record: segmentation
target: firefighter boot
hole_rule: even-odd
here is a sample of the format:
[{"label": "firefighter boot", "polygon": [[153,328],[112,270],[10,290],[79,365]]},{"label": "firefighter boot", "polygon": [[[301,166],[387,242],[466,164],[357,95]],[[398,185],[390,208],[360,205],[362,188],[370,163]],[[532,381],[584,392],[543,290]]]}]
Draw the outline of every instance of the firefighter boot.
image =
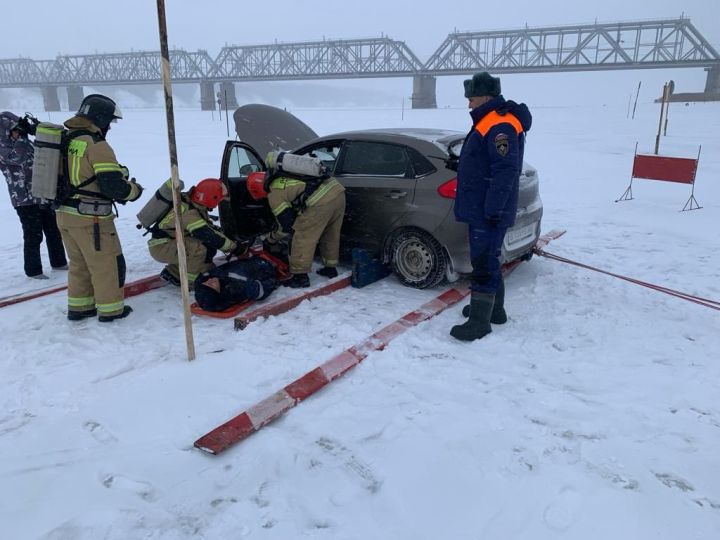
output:
[{"label": "firefighter boot", "polygon": [[97,314],[97,310],[94,308],[86,310],[80,311],[68,311],[67,316],[68,320],[73,321],[78,321],[83,320],[87,318],[95,317]]},{"label": "firefighter boot", "polygon": [[[495,299],[491,316],[490,322],[494,324],[505,324],[507,321],[507,316],[504,307],[505,288],[504,281],[501,281],[498,289],[495,295]],[[465,317],[469,317],[470,313],[470,305],[463,307],[462,314]]]},{"label": "firefighter boot", "polygon": [[457,325],[452,328],[450,332],[451,336],[463,341],[472,341],[483,337],[491,332],[490,319],[494,303],[494,294],[478,293],[473,292],[471,297],[470,310],[468,321],[461,325]]},{"label": "firefighter boot", "polygon": [[181,280],[177,277],[170,271],[168,267],[165,267],[161,272],[159,277],[165,281],[175,286],[180,287],[181,285]]},{"label": "firefighter boot", "polygon": [[337,268],[333,267],[328,267],[326,266],[316,271],[317,274],[327,278],[332,279],[338,276]]},{"label": "firefighter boot", "polygon": [[292,277],[288,280],[282,282],[282,285],[292,288],[305,288],[310,286],[309,276],[305,273],[299,274],[292,274]]},{"label": "firefighter boot", "polygon": [[123,310],[121,313],[113,315],[102,315],[98,317],[99,322],[111,322],[115,320],[124,318],[128,316],[133,310],[130,306],[124,306]]}]

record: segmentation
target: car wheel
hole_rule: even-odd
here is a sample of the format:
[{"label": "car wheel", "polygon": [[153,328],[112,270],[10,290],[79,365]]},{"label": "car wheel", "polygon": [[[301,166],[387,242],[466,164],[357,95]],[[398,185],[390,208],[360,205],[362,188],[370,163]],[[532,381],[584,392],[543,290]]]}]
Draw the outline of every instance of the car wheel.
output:
[{"label": "car wheel", "polygon": [[391,244],[390,255],[392,269],[404,285],[420,289],[431,287],[441,282],[445,276],[447,267],[447,258],[441,245],[431,234],[419,229],[409,229],[402,231],[394,237]]}]

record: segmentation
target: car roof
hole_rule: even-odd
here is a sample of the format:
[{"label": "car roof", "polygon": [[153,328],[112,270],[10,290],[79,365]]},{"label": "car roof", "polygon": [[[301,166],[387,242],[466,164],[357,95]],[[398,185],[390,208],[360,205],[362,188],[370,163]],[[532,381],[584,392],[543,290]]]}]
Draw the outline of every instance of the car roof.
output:
[{"label": "car roof", "polygon": [[321,137],[322,139],[341,138],[358,138],[369,137],[373,139],[380,138],[386,139],[389,137],[420,139],[432,143],[440,143],[447,146],[448,141],[453,141],[464,137],[464,133],[458,131],[427,128],[375,128],[377,129],[355,130],[332,134]]}]

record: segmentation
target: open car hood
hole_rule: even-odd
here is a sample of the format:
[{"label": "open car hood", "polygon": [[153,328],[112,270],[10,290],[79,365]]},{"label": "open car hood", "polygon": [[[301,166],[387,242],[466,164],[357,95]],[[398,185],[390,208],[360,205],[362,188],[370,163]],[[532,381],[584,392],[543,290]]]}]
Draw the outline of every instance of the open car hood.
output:
[{"label": "open car hood", "polygon": [[269,152],[275,150],[291,151],[318,137],[316,133],[307,125],[286,110],[262,104],[250,104],[239,107],[234,113],[235,129],[239,140],[254,148],[263,159]]}]

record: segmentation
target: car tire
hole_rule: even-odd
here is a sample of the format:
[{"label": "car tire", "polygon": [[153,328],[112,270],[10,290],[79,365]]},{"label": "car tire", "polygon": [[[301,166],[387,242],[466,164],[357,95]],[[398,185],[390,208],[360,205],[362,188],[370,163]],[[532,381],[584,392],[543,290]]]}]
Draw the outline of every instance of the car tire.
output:
[{"label": "car tire", "polygon": [[434,286],[441,282],[445,277],[448,264],[446,254],[440,243],[429,233],[420,229],[405,229],[395,235],[390,245],[390,260],[393,271],[404,285],[419,289],[423,289]]}]

